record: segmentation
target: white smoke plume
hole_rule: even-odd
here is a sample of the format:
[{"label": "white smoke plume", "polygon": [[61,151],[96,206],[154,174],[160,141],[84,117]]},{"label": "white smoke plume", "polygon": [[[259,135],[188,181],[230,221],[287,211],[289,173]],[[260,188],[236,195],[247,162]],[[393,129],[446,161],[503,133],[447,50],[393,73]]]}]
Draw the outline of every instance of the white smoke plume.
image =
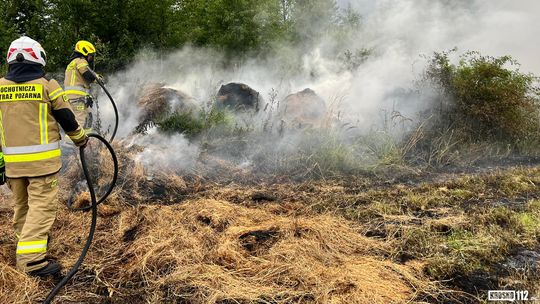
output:
[{"label": "white smoke plume", "polygon": [[[168,54],[143,52],[126,70],[110,76],[108,85],[118,103],[121,114],[121,125],[118,136],[126,138],[137,124],[138,113],[135,96],[143,83],[160,82],[191,95],[203,106],[212,99],[221,84],[232,82],[246,83],[259,92],[267,101],[271,92],[277,92],[277,100],[283,99],[286,95],[310,88],[323,98],[329,107],[339,100],[339,111],[343,118],[354,123],[361,129],[367,129],[380,122],[380,111],[394,109],[409,117],[428,106],[425,100],[415,100],[400,97],[399,92],[410,89],[424,68],[426,61],[420,55],[427,55],[457,47],[459,54],[471,50],[494,56],[511,55],[522,64],[522,71],[540,74],[540,62],[536,57],[540,52],[540,20],[536,15],[540,10],[540,2],[531,0],[514,1],[496,0],[485,1],[409,0],[341,0],[337,3],[343,8],[350,7],[362,16],[360,29],[352,34],[346,44],[348,50],[368,49],[372,52],[354,72],[342,69],[337,54],[327,52],[337,44],[329,37],[321,36],[321,40],[308,49],[296,50],[284,45],[279,56],[265,60],[253,59],[228,69],[223,68],[221,55],[215,51],[185,47]],[[198,150],[183,140],[176,140],[172,159],[188,163],[195,158]],[[291,58],[299,58],[302,69],[290,72],[283,63],[283,54],[291,54]],[[104,122],[110,123],[113,117],[110,106],[101,101]],[[167,146],[171,139],[160,138],[155,140],[138,142],[151,148],[159,142]],[[140,159],[146,159],[156,154],[144,152]]]},{"label": "white smoke plume", "polygon": [[151,171],[168,171],[172,166],[176,170],[180,170],[184,172],[188,172],[194,168],[196,159],[199,153],[198,147],[189,143],[189,142],[182,134],[170,135],[164,135],[157,132],[156,128],[149,130],[147,136],[136,136],[125,146],[129,149],[131,145],[136,144],[145,148],[141,153],[137,154],[135,161],[142,163],[145,167]]},{"label": "white smoke plume", "polygon": [[471,1],[461,0],[452,1],[406,0],[343,0],[339,2],[343,6],[350,5],[364,17],[364,25],[362,36],[370,35],[365,41],[378,45],[383,49],[393,46],[400,50],[406,57],[415,57],[421,53],[425,53],[457,47],[461,50],[474,50],[493,56],[511,55],[521,63],[525,71],[540,74],[540,63],[536,58],[540,50],[540,43],[535,39],[540,33],[540,21],[537,17],[537,13],[540,9],[540,2],[532,0],[511,1],[503,0],[475,0]]}]

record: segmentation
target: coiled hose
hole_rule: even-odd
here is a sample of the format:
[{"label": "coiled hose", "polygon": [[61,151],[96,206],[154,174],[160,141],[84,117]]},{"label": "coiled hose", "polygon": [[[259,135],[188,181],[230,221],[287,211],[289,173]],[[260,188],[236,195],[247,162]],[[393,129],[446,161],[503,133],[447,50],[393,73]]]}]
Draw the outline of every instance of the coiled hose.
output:
[{"label": "coiled hose", "polygon": [[102,142],[110,153],[113,161],[114,167],[113,179],[106,193],[98,200],[95,193],[94,187],[87,165],[84,152],[84,147],[80,147],[80,157],[83,170],[88,186],[91,198],[91,205],[86,208],[74,209],[77,210],[85,210],[92,209],[92,218],[89,233],[84,247],[77,261],[68,273],[51,291],[43,303],[45,304],[49,304],[54,298],[63,286],[77,273],[79,268],[83,262],[90,247],[95,233],[97,221],[97,208],[98,204],[104,201],[111,193],[115,185],[118,175],[118,161],[115,153],[110,143],[106,139],[99,135],[90,133],[87,137],[91,138],[95,138]]}]

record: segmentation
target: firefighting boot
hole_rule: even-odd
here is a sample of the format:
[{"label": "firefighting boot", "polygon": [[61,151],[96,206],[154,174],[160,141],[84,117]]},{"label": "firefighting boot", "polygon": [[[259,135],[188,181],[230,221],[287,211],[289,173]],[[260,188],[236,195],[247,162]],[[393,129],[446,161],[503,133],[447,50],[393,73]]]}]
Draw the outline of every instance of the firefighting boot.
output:
[{"label": "firefighting boot", "polygon": [[29,275],[33,276],[42,277],[42,278],[46,277],[51,276],[54,278],[58,278],[61,274],[61,265],[58,263],[53,261],[49,261],[48,264],[41,268],[33,271],[29,272]]}]

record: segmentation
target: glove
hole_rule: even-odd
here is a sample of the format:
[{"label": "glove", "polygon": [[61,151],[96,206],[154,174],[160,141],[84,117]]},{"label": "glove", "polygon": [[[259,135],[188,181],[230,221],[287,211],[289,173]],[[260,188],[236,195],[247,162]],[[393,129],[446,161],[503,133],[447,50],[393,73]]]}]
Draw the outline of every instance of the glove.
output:
[{"label": "glove", "polygon": [[87,108],[91,108],[93,107],[93,103],[94,103],[93,99],[91,95],[86,95],[85,98],[85,102],[84,100],[85,105]]},{"label": "glove", "polygon": [[3,153],[0,152],[0,185],[1,185],[5,184],[6,180],[5,164],[4,160]]},{"label": "glove", "polygon": [[80,140],[74,141],[74,144],[78,147],[85,147],[87,145],[89,137],[88,139],[88,137],[85,133],[84,135]]},{"label": "glove", "polygon": [[104,80],[103,76],[97,73],[95,73],[95,74],[97,81],[103,83],[104,81]]},{"label": "glove", "polygon": [[67,132],[67,134],[73,142],[77,147],[85,147],[88,141],[88,137],[85,132],[80,126],[79,129],[76,130],[71,132]]}]

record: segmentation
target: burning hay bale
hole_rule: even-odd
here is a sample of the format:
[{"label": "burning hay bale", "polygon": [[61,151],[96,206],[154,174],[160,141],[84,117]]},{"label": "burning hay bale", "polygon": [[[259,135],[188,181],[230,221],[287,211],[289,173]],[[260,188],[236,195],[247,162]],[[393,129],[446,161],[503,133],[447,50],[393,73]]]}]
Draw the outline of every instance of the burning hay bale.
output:
[{"label": "burning hay bale", "polygon": [[312,90],[306,87],[303,91],[288,95],[281,103],[280,108],[280,117],[285,122],[288,127],[293,128],[320,127],[322,125],[326,115],[326,105],[323,99]]},{"label": "burning hay bale", "polygon": [[217,107],[221,109],[224,108],[228,108],[236,110],[253,110],[258,111],[262,103],[262,99],[259,93],[247,85],[242,83],[230,83],[221,86],[218,92],[216,103]]},{"label": "burning hay bale", "polygon": [[165,119],[175,113],[194,113],[197,107],[195,99],[183,92],[175,89],[164,87],[163,84],[156,83],[152,83],[144,86],[141,91],[137,104],[141,108],[142,112],[139,119],[139,124],[136,130],[140,132],[145,131],[148,126],[159,122]]}]

